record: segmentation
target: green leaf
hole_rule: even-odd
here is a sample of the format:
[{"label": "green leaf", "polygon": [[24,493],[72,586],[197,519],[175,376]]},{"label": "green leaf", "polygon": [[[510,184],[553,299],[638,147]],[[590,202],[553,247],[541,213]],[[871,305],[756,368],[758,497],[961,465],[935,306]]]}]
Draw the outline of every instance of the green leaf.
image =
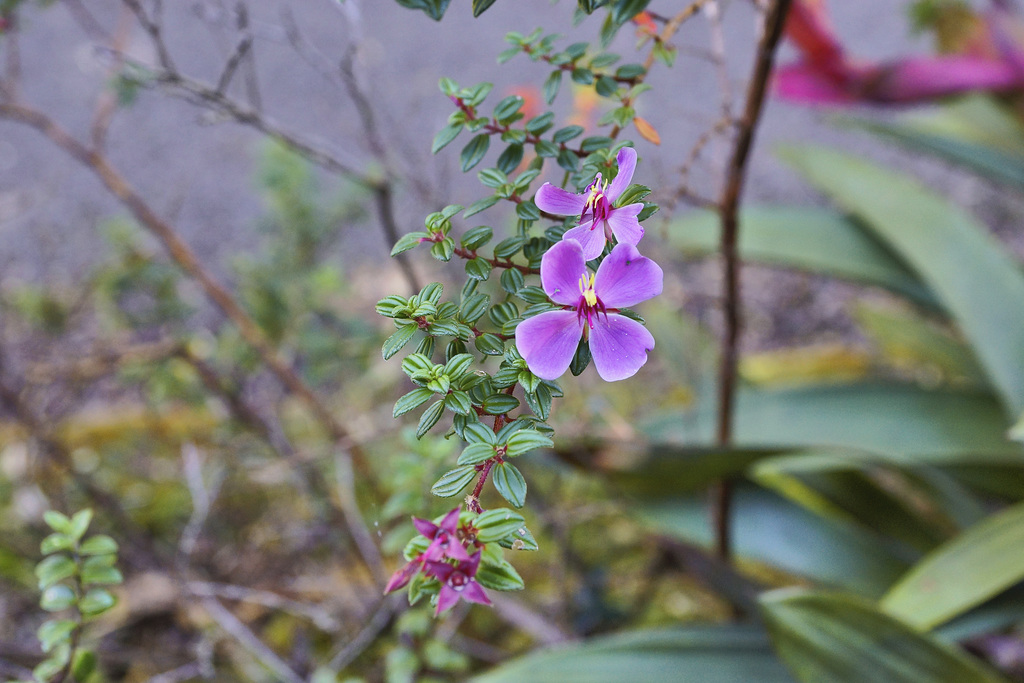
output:
[{"label": "green leaf", "polygon": [[396,418],[407,413],[421,405],[431,398],[434,394],[431,390],[424,387],[420,387],[402,396],[395,404],[392,416]]},{"label": "green leaf", "polygon": [[928,554],[891,588],[880,602],[882,609],[920,629],[930,629],[959,615],[1024,579],[1024,503],[1020,503],[989,517]]},{"label": "green leaf", "polygon": [[47,536],[42,542],[40,548],[42,554],[47,555],[64,550],[71,550],[74,546],[74,540],[65,534],[61,533],[54,533]]},{"label": "green leaf", "polygon": [[116,541],[109,536],[100,534],[101,535],[95,535],[85,540],[80,546],[79,551],[80,555],[90,556],[112,554],[118,552],[118,545]]},{"label": "green leaf", "polygon": [[613,22],[621,26],[622,25],[644,10],[651,0],[618,0],[613,6],[611,12],[611,18]]},{"label": "green leaf", "polygon": [[445,397],[445,404],[448,409],[459,415],[469,415],[472,411],[472,403],[467,393],[463,391],[454,390]]},{"label": "green leaf", "polygon": [[792,678],[774,655],[762,629],[744,625],[709,628],[646,630],[593,638],[555,648],[542,650],[504,663],[471,680],[475,683],[563,683],[567,681],[585,681],[589,683],[662,683],[668,681],[689,681],[704,683],[792,683]]},{"label": "green leaf", "polygon": [[495,205],[500,201],[500,197],[493,195],[479,200],[470,205],[465,211],[463,215],[466,218],[473,216]]},{"label": "green leaf", "polygon": [[522,515],[507,508],[499,508],[482,512],[472,524],[478,529],[477,539],[485,543],[496,542],[514,533],[525,525],[525,520]]},{"label": "green leaf", "polygon": [[[934,297],[911,270],[883,245],[866,233],[865,228],[853,219],[830,209],[806,207],[749,207],[741,212],[739,251],[743,261],[798,269],[885,288],[918,301],[934,305]],[[717,213],[696,210],[681,220],[672,221],[668,227],[669,243],[687,255],[705,256],[717,253],[720,246],[720,223]]]},{"label": "green leaf", "polygon": [[505,347],[504,343],[500,338],[493,334],[489,333],[484,333],[475,338],[474,344],[478,351],[487,355],[498,356],[503,355]]},{"label": "green leaf", "polygon": [[382,347],[382,355],[384,360],[388,360],[400,351],[412,338],[415,334],[418,328],[416,324],[407,324],[402,326],[386,340]]},{"label": "green leaf", "polygon": [[420,231],[407,234],[400,238],[391,251],[390,255],[395,256],[399,254],[412,249],[421,244],[423,239],[428,238],[430,234]]},{"label": "green leaf", "polygon": [[441,20],[451,0],[396,0],[400,5],[412,9],[418,9],[423,11],[429,16],[436,21]]},{"label": "green leaf", "polygon": [[458,123],[449,125],[437,133],[433,141],[431,150],[432,154],[435,154],[454,140],[463,129],[463,123]]},{"label": "green leaf", "polygon": [[457,464],[462,465],[475,465],[485,461],[495,456],[495,449],[494,445],[484,442],[470,443],[463,451],[458,459]]},{"label": "green leaf", "polygon": [[540,211],[532,199],[529,199],[516,204],[516,214],[520,219],[528,221],[534,221],[539,220],[541,216]]},{"label": "green leaf", "polygon": [[117,585],[123,583],[123,576],[118,568],[92,565],[87,565],[83,567],[81,580],[84,585]]},{"label": "green leaf", "polygon": [[478,249],[488,243],[493,237],[493,229],[488,226],[476,226],[465,233],[461,240],[461,244],[464,248],[472,250]]},{"label": "green leaf", "polygon": [[603,136],[592,136],[581,141],[580,150],[586,153],[591,153],[610,146],[614,142],[611,137]]},{"label": "green leaf", "polygon": [[48,653],[52,651],[57,644],[67,641],[78,625],[73,620],[67,619],[60,620],[47,620],[37,629],[37,637],[44,653]]},{"label": "green leaf", "polygon": [[548,76],[544,83],[543,88],[544,99],[547,104],[551,104],[557,96],[562,84],[562,71],[557,69]]},{"label": "green leaf", "polygon": [[502,289],[510,294],[517,294],[523,288],[525,281],[523,274],[518,269],[510,268],[503,271],[500,278],[500,282]]},{"label": "green leaf", "polygon": [[62,555],[52,555],[42,560],[35,568],[35,573],[38,580],[38,589],[44,590],[62,580],[73,576],[77,570],[76,564],[69,557]]},{"label": "green leaf", "polygon": [[53,612],[63,610],[73,605],[76,601],[76,596],[73,590],[69,587],[63,584],[57,584],[51,586],[44,591],[40,600],[40,605],[44,610]]},{"label": "green leaf", "polygon": [[102,588],[93,588],[86,592],[86,593],[79,602],[79,609],[85,617],[89,617],[96,616],[110,609],[116,604],[116,600],[109,590]]},{"label": "green leaf", "polygon": [[553,442],[547,437],[535,431],[523,429],[517,432],[510,437],[507,443],[507,452],[508,456],[513,457],[521,455],[538,448],[548,448],[553,446]]},{"label": "green leaf", "polygon": [[503,123],[517,112],[522,106],[525,100],[521,95],[508,95],[497,104],[494,111],[493,116],[499,123]]},{"label": "green leaf", "polygon": [[505,149],[498,158],[496,162],[496,167],[500,170],[506,173],[511,173],[518,167],[524,156],[524,148],[522,144],[512,144]]},{"label": "green leaf", "polygon": [[496,393],[488,396],[484,399],[482,406],[485,412],[494,415],[502,415],[516,409],[519,405],[519,400],[515,397],[508,394],[500,393]]},{"label": "green leaf", "polygon": [[475,578],[484,587],[494,590],[505,591],[522,590],[525,586],[521,577],[512,565],[508,561],[503,561],[499,564],[481,563]]},{"label": "green leaf", "polygon": [[462,172],[467,172],[478,164],[483,158],[489,147],[490,136],[485,133],[481,133],[472,138],[470,142],[464,147],[460,155]]},{"label": "green leaf", "polygon": [[522,526],[514,531],[511,535],[499,541],[501,547],[517,551],[537,551],[539,546],[535,538],[526,526]]},{"label": "green leaf", "polygon": [[931,153],[963,166],[985,177],[1018,190],[1024,189],[1024,130],[1018,117],[1012,108],[988,95],[976,95],[959,98],[927,112],[905,115],[893,122],[878,120],[865,120],[843,117],[841,123],[857,126],[895,141],[911,149]]},{"label": "green leaf", "polygon": [[564,127],[555,132],[552,137],[553,142],[560,144],[567,142],[577,137],[583,133],[585,129],[581,126],[577,125],[573,125]]},{"label": "green leaf", "polygon": [[525,501],[527,486],[524,478],[516,467],[506,462],[496,463],[492,469],[491,474],[493,484],[500,495],[516,508],[521,508]]},{"label": "green leaf", "polygon": [[444,411],[445,402],[443,399],[434,403],[424,411],[417,426],[416,437],[421,438],[437,423]]},{"label": "green leaf", "polygon": [[491,264],[485,259],[481,257],[477,257],[467,261],[465,265],[465,270],[467,275],[472,278],[479,281],[486,281],[491,274],[492,268]]},{"label": "green leaf", "polygon": [[783,589],[765,594],[760,600],[769,632],[780,656],[800,681],[884,681],[888,683],[961,683],[965,681],[997,683],[1004,680],[996,673],[954,647],[917,631],[896,619],[878,611],[871,602],[851,596],[795,589]]},{"label": "green leaf", "polygon": [[493,4],[497,0],[473,0],[472,4],[473,16],[477,17],[481,14]]},{"label": "green leaf", "polygon": [[70,519],[61,513],[53,510],[48,510],[43,513],[44,521],[53,531],[71,536],[71,523]]},{"label": "green leaf", "polygon": [[1024,274],[1003,248],[975,220],[945,198],[925,188],[913,178],[839,152],[811,147],[796,147],[785,150],[783,157],[801,172],[809,182],[859,218],[921,277],[956,321],[974,349],[992,384],[999,389],[1008,410],[1015,416],[1024,409],[1024,321]]},{"label": "green leaf", "polygon": [[533,118],[528,121],[525,126],[525,130],[530,133],[536,135],[544,134],[554,123],[554,113],[550,111]]},{"label": "green leaf", "polygon": [[620,67],[616,71],[616,77],[620,79],[635,79],[645,74],[646,70],[642,64],[635,63],[631,64],[626,64]]},{"label": "green leaf", "polygon": [[462,466],[449,471],[445,474],[432,486],[431,491],[434,495],[441,497],[451,497],[457,495],[471,481],[476,477],[477,472],[474,466]]},{"label": "green leaf", "polygon": [[71,673],[74,680],[78,683],[84,683],[94,673],[97,663],[97,658],[94,652],[91,650],[79,648],[74,653],[72,662]]}]

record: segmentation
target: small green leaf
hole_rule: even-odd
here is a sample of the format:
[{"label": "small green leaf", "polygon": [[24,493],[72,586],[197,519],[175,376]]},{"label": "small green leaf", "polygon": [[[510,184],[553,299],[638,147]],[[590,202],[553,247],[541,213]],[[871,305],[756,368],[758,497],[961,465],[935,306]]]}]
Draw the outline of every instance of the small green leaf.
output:
[{"label": "small green leaf", "polygon": [[494,457],[495,453],[495,447],[491,444],[484,442],[472,443],[467,446],[458,458],[457,464],[462,465],[475,465]]},{"label": "small green leaf", "polygon": [[382,347],[382,355],[384,360],[388,360],[396,354],[409,342],[416,332],[418,328],[416,324],[406,324],[401,327],[387,339]]},{"label": "small green leaf", "polygon": [[47,620],[39,627],[36,634],[44,653],[48,653],[52,651],[55,646],[68,640],[71,634],[77,626],[75,622],[69,619],[62,619],[60,620]]},{"label": "small green leaf", "polygon": [[43,560],[36,566],[35,571],[38,581],[38,589],[44,590],[62,580],[74,575],[77,569],[75,564],[69,557],[62,555],[51,555]]},{"label": "small green leaf", "polygon": [[493,115],[496,120],[500,123],[504,123],[514,115],[522,106],[525,100],[521,95],[509,95],[502,99],[496,106]]},{"label": "small green leaf", "polygon": [[477,538],[480,542],[488,543],[498,541],[515,532],[525,524],[525,520],[521,514],[505,508],[498,508],[481,513],[472,524],[478,529]]},{"label": "small green leaf", "polygon": [[465,270],[467,275],[472,278],[479,281],[486,281],[490,276],[492,269],[491,264],[485,259],[481,257],[477,257],[467,261],[465,265]]},{"label": "small green leaf", "polygon": [[524,155],[524,148],[522,144],[512,144],[505,149],[496,161],[496,168],[507,174],[513,172],[518,166],[522,160]]},{"label": "small green leaf", "polygon": [[392,416],[396,418],[407,413],[421,405],[431,398],[435,394],[429,389],[421,387],[410,392],[401,397],[395,404]]},{"label": "small green leaf", "polygon": [[646,70],[642,64],[632,63],[634,64],[627,64],[620,67],[616,70],[616,77],[620,79],[635,79],[645,74]]},{"label": "small green leaf", "polygon": [[102,588],[93,588],[86,593],[79,602],[79,609],[83,615],[89,617],[96,616],[110,609],[116,604],[116,600],[109,590]]},{"label": "small green leaf", "polygon": [[59,533],[53,533],[46,537],[40,545],[42,554],[47,555],[64,550],[68,550],[74,547],[74,540],[65,534]]},{"label": "small green leaf", "polygon": [[497,443],[495,435],[492,429],[479,422],[466,425],[463,434],[464,438],[471,443],[484,443],[494,447]]},{"label": "small green leaf", "polygon": [[463,123],[459,123],[449,125],[437,133],[433,141],[431,152],[435,154],[454,140],[463,129]]},{"label": "small green leaf", "polygon": [[485,398],[482,403],[482,407],[486,413],[494,415],[502,415],[516,409],[519,405],[519,400],[515,397],[508,394],[500,393],[495,393]]},{"label": "small green leaf", "polygon": [[482,160],[488,149],[490,137],[487,133],[482,133],[475,136],[463,149],[460,156],[461,160],[461,167],[463,172],[467,172],[478,164]]},{"label": "small green leaf", "polygon": [[524,220],[531,221],[539,220],[541,216],[540,211],[532,199],[520,202],[516,206],[516,213],[518,217]]},{"label": "small green leaf", "polygon": [[525,284],[525,280],[522,272],[517,269],[511,268],[505,270],[500,277],[500,283],[503,290],[511,294],[516,294],[522,289]]},{"label": "small green leaf", "polygon": [[474,359],[473,355],[466,353],[462,353],[450,358],[445,365],[442,372],[454,380],[459,378],[467,372],[472,364]]},{"label": "small green leaf", "polygon": [[56,532],[71,535],[71,523],[70,519],[61,513],[53,510],[46,510],[43,515],[44,520],[48,526]]},{"label": "small green leaf", "polygon": [[472,411],[472,403],[467,393],[463,391],[455,390],[446,396],[445,401],[446,407],[453,412],[460,415],[469,415]]},{"label": "small green leaf", "polygon": [[570,149],[566,148],[561,150],[558,155],[556,160],[559,166],[570,173],[576,172],[579,160],[578,156]]},{"label": "small green leaf", "polygon": [[484,294],[476,294],[468,297],[462,302],[461,311],[461,319],[468,324],[472,324],[479,320],[487,311],[490,300],[488,296]]},{"label": "small green leaf", "polygon": [[604,136],[592,136],[581,141],[580,146],[581,151],[587,153],[591,153],[598,150],[609,147],[613,142],[612,138]]},{"label": "small green leaf", "polygon": [[97,658],[94,652],[88,649],[77,649],[73,655],[71,671],[72,676],[77,683],[84,683],[95,671],[97,663]]},{"label": "small green leaf", "polygon": [[583,133],[585,129],[581,126],[577,125],[572,125],[560,129],[553,134],[552,138],[554,142],[559,144],[567,142],[577,137]]},{"label": "small green leaf", "polygon": [[60,611],[66,609],[75,603],[76,596],[73,590],[69,587],[63,584],[58,584],[49,587],[43,593],[40,600],[40,605],[44,610],[52,612]]},{"label": "small green leaf", "polygon": [[115,567],[93,566],[86,565],[83,568],[81,577],[83,585],[118,585],[123,583],[123,576],[119,570]]},{"label": "small green leaf", "polygon": [[524,551],[538,551],[539,545],[533,535],[526,526],[522,526],[509,536],[499,541],[499,544],[503,547],[511,550]]},{"label": "small green leaf", "polygon": [[495,590],[504,591],[520,590],[526,587],[521,577],[511,564],[504,560],[498,565],[486,563],[481,563],[475,578],[482,586]]},{"label": "small green leaf", "polygon": [[112,554],[118,552],[118,545],[116,541],[109,536],[100,534],[101,535],[95,535],[85,540],[81,545],[79,549],[79,554],[88,556]]},{"label": "small green leaf", "polygon": [[400,238],[391,251],[390,255],[395,256],[399,254],[412,249],[419,245],[425,239],[429,237],[428,233],[421,231],[407,234]]},{"label": "small green leaf", "polygon": [[461,244],[465,249],[474,250],[478,249],[488,243],[493,237],[493,229],[488,226],[476,226],[465,233],[461,240]]},{"label": "small green leaf", "polygon": [[560,151],[560,148],[552,142],[545,140],[539,140],[534,143],[535,152],[539,157],[546,158],[553,158],[557,157]]},{"label": "small green leaf", "polygon": [[544,82],[543,89],[544,98],[547,104],[551,104],[557,96],[562,84],[562,71],[559,69],[555,69]]},{"label": "small green leaf", "polygon": [[500,201],[500,197],[492,195],[479,200],[470,205],[464,212],[463,216],[467,218],[483,211],[495,205]]},{"label": "small green leaf", "polygon": [[581,338],[573,358],[570,365],[570,370],[573,376],[579,376],[584,371],[591,361],[591,355],[588,341]]},{"label": "small green leaf", "polygon": [[525,126],[526,131],[532,134],[537,135],[543,134],[553,125],[554,119],[554,112],[548,112],[533,118],[528,121]]},{"label": "small green leaf", "polygon": [[484,333],[477,337],[474,342],[475,348],[486,355],[499,356],[504,354],[505,346],[504,342],[494,334],[488,333]]},{"label": "small green leaf", "polygon": [[437,423],[444,411],[445,401],[442,399],[433,404],[422,414],[417,427],[416,437],[421,438]]},{"label": "small green leaf", "polygon": [[524,478],[516,467],[508,463],[503,462],[493,466],[491,474],[493,484],[500,495],[516,508],[521,508],[525,501],[527,486]]},{"label": "small green leaf", "polygon": [[533,430],[524,429],[517,432],[510,437],[507,443],[507,452],[508,456],[513,457],[521,455],[538,448],[549,448],[553,446],[553,442],[547,437]]},{"label": "small green leaf", "polygon": [[435,495],[441,497],[451,497],[456,495],[471,481],[475,478],[477,472],[474,466],[462,466],[449,471],[440,478],[432,487],[431,492]]}]

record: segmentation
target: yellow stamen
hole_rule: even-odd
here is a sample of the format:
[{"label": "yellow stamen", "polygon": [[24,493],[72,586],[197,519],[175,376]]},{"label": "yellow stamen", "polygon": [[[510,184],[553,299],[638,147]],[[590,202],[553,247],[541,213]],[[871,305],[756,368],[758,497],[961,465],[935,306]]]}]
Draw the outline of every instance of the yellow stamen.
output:
[{"label": "yellow stamen", "polygon": [[579,289],[586,302],[590,306],[595,306],[597,303],[597,298],[594,289],[594,274],[584,273],[581,277],[579,283]]}]

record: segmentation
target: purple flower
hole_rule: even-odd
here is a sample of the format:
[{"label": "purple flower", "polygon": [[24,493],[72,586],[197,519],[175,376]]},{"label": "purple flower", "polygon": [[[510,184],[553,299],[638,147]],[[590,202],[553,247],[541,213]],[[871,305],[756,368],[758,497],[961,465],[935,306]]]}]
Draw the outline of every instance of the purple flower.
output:
[{"label": "purple flower", "polygon": [[437,615],[455,605],[460,598],[480,604],[491,605],[491,601],[487,597],[483,589],[474,578],[478,569],[482,551],[478,550],[472,557],[467,554],[461,545],[457,545],[458,551],[453,544],[451,556],[457,561],[454,565],[447,562],[427,562],[427,573],[437,578],[441,584],[436,611]]},{"label": "purple flower", "polygon": [[576,240],[563,240],[548,250],[541,262],[541,284],[552,301],[563,306],[563,310],[545,312],[519,323],[516,329],[516,345],[532,372],[542,379],[554,380],[568,369],[581,338],[589,338],[590,351],[598,373],[606,381],[621,380],[633,376],[646,361],[648,351],[654,348],[654,338],[642,324],[614,311],[618,308],[631,306],[662,293],[663,272],[657,264],[641,255],[632,244],[617,244],[602,262],[595,275],[586,270],[584,249]]},{"label": "purple flower", "polygon": [[576,240],[582,245],[584,259],[588,261],[597,258],[603,252],[606,242],[614,237],[620,242],[636,246],[645,233],[637,218],[644,205],[640,202],[617,208],[612,206],[629,184],[634,173],[637,157],[634,149],[625,146],[617,155],[618,173],[610,183],[603,181],[600,172],[583,194],[573,194],[547,182],[537,191],[534,201],[542,211],[557,215],[579,215],[578,226],[565,232],[563,240]]},{"label": "purple flower", "polygon": [[[440,560],[454,552],[461,551],[461,556],[466,554],[457,536],[457,531],[460,508],[457,507],[445,515],[439,525],[427,520],[413,517],[413,523],[420,534],[432,541],[423,553],[410,561],[391,576],[384,590],[386,594],[403,587],[423,568],[425,562]],[[453,550],[458,546],[458,551]]]}]

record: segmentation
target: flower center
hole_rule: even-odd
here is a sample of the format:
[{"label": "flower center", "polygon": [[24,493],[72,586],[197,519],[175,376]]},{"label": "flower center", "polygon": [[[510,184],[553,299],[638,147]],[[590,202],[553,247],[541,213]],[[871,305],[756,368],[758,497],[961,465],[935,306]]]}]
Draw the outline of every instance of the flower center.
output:
[{"label": "flower center", "polygon": [[598,297],[594,288],[595,275],[585,271],[581,276],[579,282],[579,288],[581,295],[576,307],[579,321],[586,320],[586,326],[584,330],[585,335],[588,329],[593,329],[593,318],[601,313],[607,314],[605,307]]},{"label": "flower center", "polygon": [[469,581],[469,578],[463,573],[459,571],[455,571],[449,576],[448,584],[457,591],[461,591]]},{"label": "flower center", "polygon": [[591,228],[592,229],[597,226],[600,221],[606,220],[611,212],[611,206],[605,194],[608,185],[608,181],[602,181],[602,176],[599,172],[593,181],[588,187],[586,191],[586,200],[579,221],[581,224],[590,217],[593,217],[594,223]]}]

